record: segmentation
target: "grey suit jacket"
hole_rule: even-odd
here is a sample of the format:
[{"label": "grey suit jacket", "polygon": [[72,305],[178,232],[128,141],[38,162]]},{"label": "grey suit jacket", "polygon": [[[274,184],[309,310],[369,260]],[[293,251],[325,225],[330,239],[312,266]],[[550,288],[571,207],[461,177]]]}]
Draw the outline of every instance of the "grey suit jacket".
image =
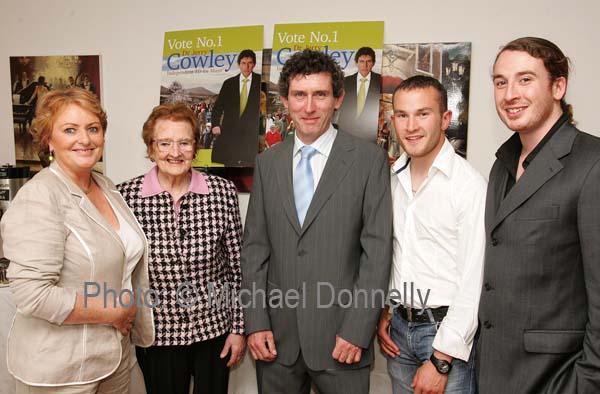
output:
[{"label": "grey suit jacket", "polygon": [[[242,257],[243,288],[248,292],[243,298],[247,334],[262,330],[273,330],[278,353],[276,361],[286,365],[294,364],[300,350],[308,366],[313,370],[355,368],[371,364],[373,357],[373,335],[382,304],[383,293],[387,286],[391,259],[391,198],[387,154],[376,146],[339,131],[303,224],[300,228],[295,208],[292,180],[292,155],[294,139],[289,139],[260,154],[256,161],[252,191],[247,216]],[[360,363],[348,366],[337,362],[332,357],[336,334],[350,342],[365,349]],[[351,297],[350,293],[358,288],[368,296]],[[266,292],[266,306],[262,301],[261,292]],[[293,305],[296,294],[298,298],[297,306]],[[287,302],[279,296],[288,296]]]},{"label": "grey suit jacket", "polygon": [[[581,393],[600,393],[600,140],[565,123],[540,151],[519,180],[504,198],[508,175],[504,166],[497,160],[490,173],[486,209],[486,254],[484,280],[479,312],[481,326],[478,354],[478,375],[479,391],[486,394]],[[503,148],[496,155],[501,156]]]},{"label": "grey suit jacket", "polygon": [[[61,169],[55,162],[50,167],[43,170],[21,188],[2,220],[1,227],[5,254],[11,261],[8,271],[11,290],[18,309],[9,334],[7,349],[8,370],[18,379],[27,384],[50,386],[92,382],[108,376],[120,365],[122,351],[120,335],[113,326],[96,324],[62,325],[66,316],[60,316],[60,311],[75,300],[75,293],[85,295],[86,282],[95,282],[100,286],[101,298],[104,286],[119,293],[122,287],[125,249],[119,236],[86,196]],[[94,173],[94,179],[112,204],[146,243],[144,234],[116,188],[108,178]],[[142,346],[150,346],[154,340],[153,314],[151,308],[138,306],[131,337],[133,343]],[[132,281],[134,290],[148,291],[147,249],[133,272]],[[88,295],[98,290],[88,285]]]}]

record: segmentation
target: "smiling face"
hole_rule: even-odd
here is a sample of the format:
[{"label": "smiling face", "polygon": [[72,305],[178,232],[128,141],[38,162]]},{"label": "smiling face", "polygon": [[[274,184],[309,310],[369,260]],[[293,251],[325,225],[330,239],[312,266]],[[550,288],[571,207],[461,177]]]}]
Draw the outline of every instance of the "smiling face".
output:
[{"label": "smiling face", "polygon": [[319,138],[330,126],[334,111],[340,107],[343,99],[343,94],[336,99],[333,94],[332,78],[329,73],[322,72],[308,75],[297,75],[290,80],[288,97],[281,97],[286,108],[296,127],[296,134],[301,141],[306,144],[311,144]]},{"label": "smiling face", "polygon": [[496,110],[503,123],[510,129],[523,135],[544,135],[558,119],[562,112],[560,102],[566,91],[566,81],[564,77],[551,80],[542,60],[534,57],[523,51],[513,51],[507,50],[500,54],[495,64],[493,73]]},{"label": "smiling face", "polygon": [[452,111],[441,112],[438,92],[432,87],[407,90],[398,90],[394,96],[393,101],[394,112],[393,119],[397,137],[405,152],[414,160],[426,160],[432,162],[444,143],[445,137],[445,130],[449,127]]},{"label": "smiling face", "polygon": [[[149,156],[157,164],[159,172],[166,176],[175,177],[186,176],[191,167],[192,161],[195,155],[194,144],[194,136],[192,126],[186,121],[175,121],[168,119],[157,119],[154,129],[152,148]],[[168,144],[169,141],[173,142],[167,151],[163,152],[158,149],[158,144]],[[188,150],[183,149],[179,146],[185,144],[185,142],[191,144],[192,149]]]},{"label": "smiling face", "polygon": [[369,55],[360,55],[357,61],[357,66],[360,74],[364,77],[366,77],[371,71],[374,65],[374,61],[372,57]]},{"label": "smiling face", "polygon": [[52,151],[56,161],[66,173],[74,179],[82,175],[88,175],[102,155],[104,143],[104,131],[97,116],[76,104],[70,104],[57,114],[52,127],[52,131],[48,143],[49,149]]}]

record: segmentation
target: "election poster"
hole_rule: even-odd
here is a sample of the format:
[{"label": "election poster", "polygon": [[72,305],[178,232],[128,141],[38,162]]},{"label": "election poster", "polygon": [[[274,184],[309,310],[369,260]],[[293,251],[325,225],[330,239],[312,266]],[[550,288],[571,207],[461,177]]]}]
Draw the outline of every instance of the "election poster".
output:
[{"label": "election poster", "polygon": [[379,21],[373,22],[343,22],[321,23],[275,24],[271,56],[270,73],[268,86],[266,131],[272,128],[281,134],[282,140],[294,136],[294,127],[279,96],[277,85],[280,73],[284,64],[294,53],[307,49],[323,51],[337,61],[345,75],[344,83],[345,95],[342,105],[335,115],[333,121],[339,129],[373,142],[377,141],[377,127],[380,95],[384,24]]},{"label": "election poster", "polygon": [[242,27],[218,28],[165,32],[163,52],[160,103],[182,102],[188,105],[196,113],[202,135],[193,165],[234,180],[240,191],[249,191],[249,184],[241,179],[251,175],[255,157],[259,149],[259,134],[261,91],[261,77],[263,46],[263,26],[246,26]]}]

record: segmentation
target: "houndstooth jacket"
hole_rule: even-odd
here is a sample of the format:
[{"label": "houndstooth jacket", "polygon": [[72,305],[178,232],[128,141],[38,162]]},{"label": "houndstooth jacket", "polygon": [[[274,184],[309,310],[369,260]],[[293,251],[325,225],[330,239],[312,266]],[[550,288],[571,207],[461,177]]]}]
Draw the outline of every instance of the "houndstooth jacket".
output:
[{"label": "houndstooth jacket", "polygon": [[244,324],[242,312],[238,301],[241,279],[240,257],[241,237],[241,222],[236,189],[231,182],[216,176],[205,175],[195,171],[194,177],[206,182],[205,193],[188,192],[179,200],[177,216],[171,195],[166,190],[150,196],[143,195],[142,190],[149,177],[156,176],[156,166],[148,174],[137,177],[118,185],[119,190],[137,218],[147,237],[149,246],[149,270],[151,294],[144,297],[144,305],[153,307],[156,332],[155,346],[187,345],[217,337],[226,333],[244,334]]}]

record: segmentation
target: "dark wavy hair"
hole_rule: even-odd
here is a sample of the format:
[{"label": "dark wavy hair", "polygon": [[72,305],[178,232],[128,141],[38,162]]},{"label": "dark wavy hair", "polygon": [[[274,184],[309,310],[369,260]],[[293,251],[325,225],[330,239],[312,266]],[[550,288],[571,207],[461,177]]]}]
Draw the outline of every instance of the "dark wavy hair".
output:
[{"label": "dark wavy hair", "polygon": [[375,64],[376,60],[376,56],[374,50],[370,47],[362,47],[357,50],[354,59],[358,64],[358,59],[362,56],[370,56]]},{"label": "dark wavy hair", "polygon": [[306,49],[301,52],[297,52],[286,61],[281,71],[278,83],[279,94],[284,97],[288,98],[290,81],[298,75],[308,75],[320,73],[327,73],[331,75],[332,79],[332,85],[333,95],[336,99],[342,96],[344,89],[344,74],[337,62],[330,56],[320,51]]},{"label": "dark wavy hair", "polygon": [[243,49],[238,56],[237,60],[237,64],[239,65],[242,59],[247,57],[251,58],[254,64],[256,64],[256,56],[255,52],[250,49]]},{"label": "dark wavy hair", "polygon": [[[552,82],[561,77],[568,81],[570,66],[570,59],[566,57],[560,48],[555,44],[548,40],[537,37],[522,37],[511,41],[501,48],[496,57],[494,64],[495,65],[500,55],[506,51],[519,51],[528,53],[532,57],[542,60],[547,71]],[[570,122],[574,123],[572,106],[566,102],[564,96],[561,100],[561,106],[564,112],[569,114]]]}]

